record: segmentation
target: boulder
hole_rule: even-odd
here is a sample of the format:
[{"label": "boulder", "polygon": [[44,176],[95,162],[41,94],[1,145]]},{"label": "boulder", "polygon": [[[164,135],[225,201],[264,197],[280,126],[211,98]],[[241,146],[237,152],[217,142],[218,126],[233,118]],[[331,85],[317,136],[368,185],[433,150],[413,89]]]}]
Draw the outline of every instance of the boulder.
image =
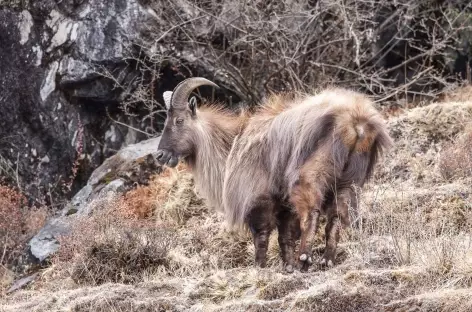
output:
[{"label": "boulder", "polygon": [[31,253],[40,263],[58,250],[59,244],[57,237],[68,233],[70,226],[74,221],[76,216],[93,213],[93,205],[90,205],[93,201],[107,196],[111,193],[112,196],[123,193],[130,189],[137,184],[146,184],[150,176],[161,171],[161,166],[156,162],[155,156],[160,137],[150,139],[125,147],[107,160],[93,172],[86,185],[76,194],[68,205],[55,217],[49,220],[47,223],[28,243]]}]

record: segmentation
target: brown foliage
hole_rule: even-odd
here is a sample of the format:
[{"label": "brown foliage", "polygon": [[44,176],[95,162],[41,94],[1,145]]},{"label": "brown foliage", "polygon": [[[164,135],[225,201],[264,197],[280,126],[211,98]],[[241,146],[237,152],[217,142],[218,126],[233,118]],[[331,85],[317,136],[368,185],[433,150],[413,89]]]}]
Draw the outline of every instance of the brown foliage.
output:
[{"label": "brown foliage", "polygon": [[177,181],[178,174],[187,170],[186,166],[180,163],[176,168],[176,170],[165,169],[161,174],[152,176],[149,185],[140,185],[125,194],[120,200],[120,204],[117,205],[118,211],[124,218],[143,219],[151,217],[154,213],[155,209],[161,206],[165,203]]},{"label": "brown foliage", "polygon": [[23,194],[16,190],[8,186],[0,185],[0,261],[0,265],[9,263],[23,250],[28,239],[32,237],[45,223],[47,216],[47,211],[46,207],[27,207],[27,200]]},{"label": "brown foliage", "polygon": [[121,208],[120,212],[124,217],[131,218],[143,219],[151,217],[153,212],[154,202],[153,194],[152,190],[148,187],[142,186],[138,186],[137,188],[125,194],[123,200],[127,204],[118,206]]}]

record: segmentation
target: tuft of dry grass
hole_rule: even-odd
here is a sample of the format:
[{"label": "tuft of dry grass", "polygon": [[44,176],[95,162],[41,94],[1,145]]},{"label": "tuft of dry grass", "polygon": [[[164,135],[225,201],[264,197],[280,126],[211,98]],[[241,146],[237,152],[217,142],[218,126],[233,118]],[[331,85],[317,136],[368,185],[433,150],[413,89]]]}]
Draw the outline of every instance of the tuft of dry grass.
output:
[{"label": "tuft of dry grass", "polygon": [[466,178],[472,176],[472,125],[469,125],[454,141],[445,143],[439,160],[439,166],[442,177],[449,181],[458,178]]},{"label": "tuft of dry grass", "polygon": [[63,267],[65,263],[69,264],[67,269],[71,277],[77,284],[98,285],[109,282],[130,283],[142,280],[144,274],[154,270],[159,270],[161,266],[168,265],[168,252],[175,239],[175,231],[164,224],[157,224],[149,220],[137,219],[125,219],[116,211],[123,211],[124,200],[116,197],[108,201],[103,210],[97,212],[91,216],[80,216],[73,226],[70,234],[59,238],[61,245],[59,252],[54,257],[53,262]]},{"label": "tuft of dry grass", "polygon": [[159,270],[160,266],[168,266],[168,251],[175,238],[174,233],[168,229],[144,227],[132,228],[133,227],[121,228],[112,227],[106,230],[103,235],[96,239],[91,246],[87,246],[82,254],[74,259],[74,264],[72,268],[71,277],[77,284],[98,285],[109,282],[122,283],[131,283],[142,280],[142,275],[153,270]]},{"label": "tuft of dry grass", "polygon": [[445,90],[445,91],[442,96],[442,102],[448,103],[449,102],[463,102],[472,101],[472,86],[469,82],[468,84],[465,84],[457,86],[449,90]]},{"label": "tuft of dry grass", "polygon": [[280,299],[285,297],[291,293],[308,288],[309,284],[305,281],[295,276],[277,276],[279,277],[272,278],[260,290],[257,295],[258,298],[264,300],[273,300]]},{"label": "tuft of dry grass", "polygon": [[139,185],[134,189],[126,193],[121,199],[123,203],[118,211],[125,218],[134,218],[141,219],[148,218],[154,215],[156,208],[164,204],[172,191],[176,186],[177,182],[186,171],[186,167],[180,163],[176,170],[165,169],[160,175],[155,175],[151,176],[149,185]]}]

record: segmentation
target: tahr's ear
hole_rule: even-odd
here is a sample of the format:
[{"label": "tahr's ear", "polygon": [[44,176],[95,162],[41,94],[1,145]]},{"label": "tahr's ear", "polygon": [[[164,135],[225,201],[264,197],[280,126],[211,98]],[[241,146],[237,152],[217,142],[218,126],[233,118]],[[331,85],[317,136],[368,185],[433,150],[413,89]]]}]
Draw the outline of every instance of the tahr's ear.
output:
[{"label": "tahr's ear", "polygon": [[171,99],[173,92],[171,91],[166,91],[163,93],[163,97],[165,104],[167,110],[169,110],[170,109]]},{"label": "tahr's ear", "polygon": [[191,97],[188,103],[189,109],[191,110],[193,117],[196,113],[196,101],[197,103],[195,96]]}]

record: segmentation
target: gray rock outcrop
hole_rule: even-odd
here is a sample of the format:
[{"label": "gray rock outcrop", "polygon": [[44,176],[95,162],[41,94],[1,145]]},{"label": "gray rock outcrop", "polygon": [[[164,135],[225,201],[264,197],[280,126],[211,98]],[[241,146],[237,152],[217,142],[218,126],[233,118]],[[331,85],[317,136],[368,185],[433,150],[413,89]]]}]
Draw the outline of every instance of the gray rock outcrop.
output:
[{"label": "gray rock outcrop", "polygon": [[[32,199],[39,198],[41,194],[49,194],[58,200],[69,194],[74,194],[87,180],[92,171],[105,159],[121,148],[147,138],[143,133],[111,121],[106,113],[106,109],[119,121],[131,125],[139,130],[144,128],[140,123],[140,118],[127,117],[119,111],[119,103],[126,90],[115,88],[116,84],[130,86],[141,73],[125,61],[133,54],[129,50],[133,42],[140,35],[140,24],[146,16],[145,9],[134,0],[71,0],[63,1],[43,0],[35,1],[8,2],[0,5],[0,110],[0,176],[21,185]],[[114,73],[114,82],[100,74],[98,67]],[[75,162],[80,164],[77,174],[71,178],[71,172]],[[72,190],[62,187],[72,183]]]},{"label": "gray rock outcrop", "polygon": [[59,249],[59,243],[57,239],[58,235],[66,235],[72,222],[74,222],[76,216],[92,213],[92,205],[89,204],[94,200],[106,197],[110,191],[114,195],[125,192],[131,188],[136,184],[146,184],[149,178],[152,174],[159,173],[161,169],[160,165],[155,161],[155,155],[160,138],[158,137],[143,141],[126,147],[108,159],[93,172],[86,185],[74,197],[68,205],[55,217],[49,220],[45,226],[32,238],[28,244],[32,255],[41,262]]}]

